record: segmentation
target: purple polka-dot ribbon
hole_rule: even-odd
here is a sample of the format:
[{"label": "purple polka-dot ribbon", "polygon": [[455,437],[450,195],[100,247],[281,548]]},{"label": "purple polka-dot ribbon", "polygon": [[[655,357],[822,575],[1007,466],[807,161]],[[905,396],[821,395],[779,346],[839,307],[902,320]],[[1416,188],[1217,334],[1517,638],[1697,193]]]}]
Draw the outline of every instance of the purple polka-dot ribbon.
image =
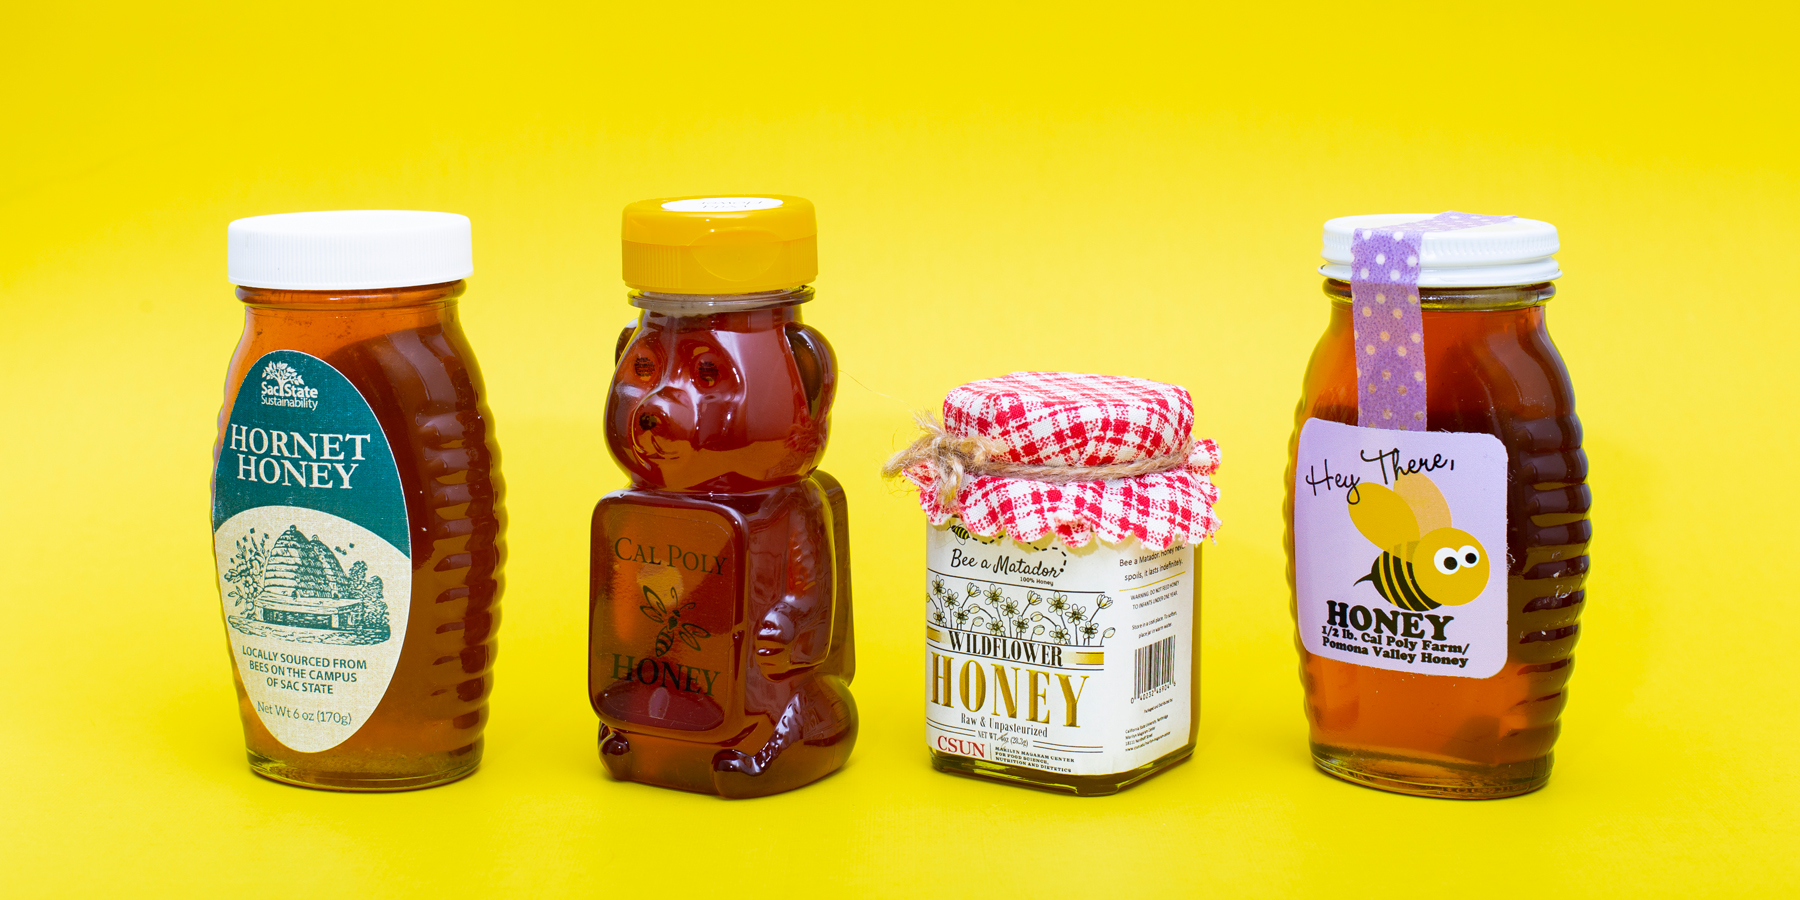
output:
[{"label": "purple polka-dot ribbon", "polygon": [[1358,426],[1419,431],[1427,429],[1423,319],[1417,288],[1420,275],[1423,238],[1426,233],[1460,230],[1516,219],[1515,215],[1491,216],[1447,211],[1429,219],[1372,229],[1356,229],[1352,235],[1352,293],[1359,398]]}]

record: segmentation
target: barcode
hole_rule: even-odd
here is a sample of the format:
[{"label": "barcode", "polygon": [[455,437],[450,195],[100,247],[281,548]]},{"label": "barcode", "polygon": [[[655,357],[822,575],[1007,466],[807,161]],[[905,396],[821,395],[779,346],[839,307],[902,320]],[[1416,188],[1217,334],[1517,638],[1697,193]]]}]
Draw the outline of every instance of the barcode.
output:
[{"label": "barcode", "polygon": [[1155,690],[1174,681],[1174,653],[1175,635],[1134,650],[1134,673],[1135,697],[1141,698]]}]

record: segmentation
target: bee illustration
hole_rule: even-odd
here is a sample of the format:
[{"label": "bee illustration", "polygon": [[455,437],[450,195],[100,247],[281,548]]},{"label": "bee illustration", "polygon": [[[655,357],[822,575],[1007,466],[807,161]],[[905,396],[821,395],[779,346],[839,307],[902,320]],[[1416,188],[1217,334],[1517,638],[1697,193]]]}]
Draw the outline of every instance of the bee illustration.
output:
[{"label": "bee illustration", "polygon": [[642,589],[647,602],[639,608],[644,615],[662,626],[654,641],[655,656],[667,655],[677,639],[695,651],[700,649],[699,640],[712,636],[707,629],[697,624],[682,621],[682,616],[697,605],[693,600],[681,605],[677,589],[673,587],[669,588],[670,601],[667,605],[656,592],[647,586]]},{"label": "bee illustration", "polygon": [[1471,533],[1451,527],[1451,510],[1442,493],[1429,478],[1419,473],[1397,477],[1393,489],[1368,483],[1359,484],[1350,494],[1349,516],[1359,532],[1382,551],[1372,565],[1370,573],[1352,584],[1370,581],[1380,596],[1395,607],[1417,612],[1469,603],[1481,594],[1489,581],[1489,564],[1484,546]]}]

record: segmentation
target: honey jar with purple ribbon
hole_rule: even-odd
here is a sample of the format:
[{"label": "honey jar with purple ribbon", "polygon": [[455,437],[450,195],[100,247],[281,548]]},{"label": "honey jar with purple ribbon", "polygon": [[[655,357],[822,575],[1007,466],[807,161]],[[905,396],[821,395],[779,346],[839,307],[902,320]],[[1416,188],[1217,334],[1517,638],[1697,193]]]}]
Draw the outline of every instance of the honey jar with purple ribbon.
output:
[{"label": "honey jar with purple ribbon", "polygon": [[1587,467],[1569,374],[1546,328],[1547,304],[1556,292],[1558,231],[1546,221],[1449,212],[1351,216],[1325,222],[1322,248],[1329,319],[1306,371],[1290,452],[1287,507],[1289,571],[1313,761],[1328,774],[1365,786],[1423,796],[1473,799],[1505,797],[1536,790],[1548,779],[1583,609],[1590,537]]}]

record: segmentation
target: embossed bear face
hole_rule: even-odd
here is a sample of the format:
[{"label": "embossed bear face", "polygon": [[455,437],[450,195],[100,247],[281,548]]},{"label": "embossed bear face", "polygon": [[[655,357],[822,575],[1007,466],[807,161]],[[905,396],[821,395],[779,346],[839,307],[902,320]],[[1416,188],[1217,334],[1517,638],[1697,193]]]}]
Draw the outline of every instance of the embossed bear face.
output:
[{"label": "embossed bear face", "polygon": [[798,481],[814,471],[826,446],[830,405],[835,389],[835,362],[829,344],[815,331],[799,323],[793,307],[697,316],[644,315],[642,322],[622,335],[606,411],[609,449],[640,485],[674,491],[728,493],[758,490]]}]

